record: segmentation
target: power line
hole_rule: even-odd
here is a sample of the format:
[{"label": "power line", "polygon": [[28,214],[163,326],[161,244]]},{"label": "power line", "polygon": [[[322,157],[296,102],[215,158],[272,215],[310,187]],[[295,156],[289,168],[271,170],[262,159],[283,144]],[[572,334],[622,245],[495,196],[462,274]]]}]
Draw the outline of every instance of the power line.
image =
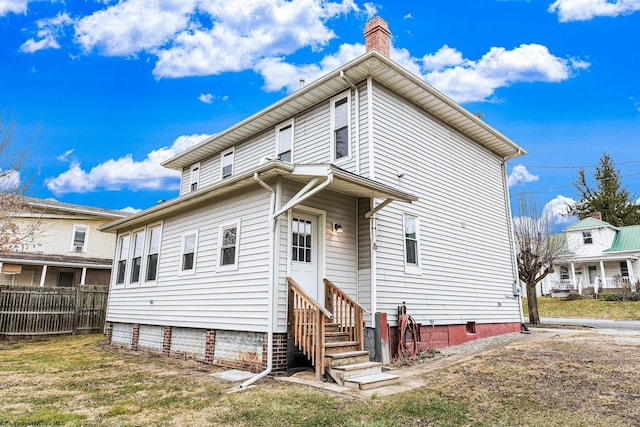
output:
[{"label": "power line", "polygon": [[[521,165],[529,168],[552,169],[569,169],[592,168],[596,168],[601,165],[595,165],[573,166],[567,166],[569,165],[561,166],[537,165],[530,165],[519,163],[516,165]],[[636,163],[640,163],[640,160],[629,160],[631,161],[619,162],[614,162],[614,166],[630,164]]]},{"label": "power line", "polygon": [[[523,195],[530,194],[545,192],[554,190],[562,188],[573,187],[573,184],[568,184],[566,185],[561,185],[540,189],[528,191],[522,191],[519,193],[510,193],[511,197]],[[640,172],[636,173],[618,176],[619,179],[626,178],[632,176],[636,176],[640,175]],[[606,178],[599,181],[606,181],[611,180],[616,178]]]}]

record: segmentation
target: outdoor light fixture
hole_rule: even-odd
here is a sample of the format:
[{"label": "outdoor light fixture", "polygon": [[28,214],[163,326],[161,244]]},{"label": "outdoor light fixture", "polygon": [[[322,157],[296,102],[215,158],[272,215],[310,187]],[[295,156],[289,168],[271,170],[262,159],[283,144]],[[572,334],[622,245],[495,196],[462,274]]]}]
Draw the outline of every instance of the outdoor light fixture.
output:
[{"label": "outdoor light fixture", "polygon": [[343,232],[343,227],[340,223],[336,222],[333,222],[332,226],[332,230],[337,234],[342,234]]}]

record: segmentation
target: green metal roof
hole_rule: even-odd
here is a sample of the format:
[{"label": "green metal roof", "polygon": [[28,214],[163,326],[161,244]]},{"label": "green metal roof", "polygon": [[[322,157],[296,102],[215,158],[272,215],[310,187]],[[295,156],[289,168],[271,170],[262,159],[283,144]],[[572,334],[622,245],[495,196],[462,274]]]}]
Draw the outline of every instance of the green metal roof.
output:
[{"label": "green metal roof", "polygon": [[640,226],[636,225],[637,226],[629,226],[621,227],[618,231],[616,235],[610,248],[603,252],[631,251],[629,250],[640,250]]},{"label": "green metal roof", "polygon": [[615,230],[619,230],[617,228],[607,222],[590,217],[587,217],[574,224],[563,229],[563,231],[572,231],[584,229],[597,228],[609,227]]}]

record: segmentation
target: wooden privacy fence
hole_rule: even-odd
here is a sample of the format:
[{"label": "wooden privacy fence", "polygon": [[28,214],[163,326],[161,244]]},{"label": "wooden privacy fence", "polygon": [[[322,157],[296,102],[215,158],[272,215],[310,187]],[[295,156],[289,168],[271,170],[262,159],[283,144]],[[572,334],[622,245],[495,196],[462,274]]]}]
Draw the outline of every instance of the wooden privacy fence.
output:
[{"label": "wooden privacy fence", "polygon": [[0,286],[0,336],[31,336],[63,334],[99,333],[103,331],[106,314],[108,288],[100,286],[87,286],[76,288]]}]

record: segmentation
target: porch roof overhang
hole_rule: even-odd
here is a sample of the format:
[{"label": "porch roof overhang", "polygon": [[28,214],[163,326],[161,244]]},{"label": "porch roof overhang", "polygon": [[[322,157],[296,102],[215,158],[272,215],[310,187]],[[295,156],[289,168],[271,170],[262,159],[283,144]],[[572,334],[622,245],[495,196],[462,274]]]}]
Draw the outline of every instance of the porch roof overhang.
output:
[{"label": "porch roof overhang", "polygon": [[502,158],[506,160],[526,154],[526,151],[510,139],[452,100],[445,95],[390,59],[375,50],[372,50],[312,82],[288,96],[234,125],[206,139],[163,163],[165,167],[180,170],[217,153],[293,117],[298,113],[314,106],[351,87],[349,81],[357,83],[364,81],[369,77],[389,88],[444,122],[450,125]]},{"label": "porch roof overhang", "polygon": [[637,251],[629,252],[606,253],[602,255],[579,257],[574,256],[570,256],[564,257],[565,262],[577,264],[592,263],[598,263],[601,261],[606,262],[611,261],[632,260],[636,260],[640,257],[640,253]]},{"label": "porch roof overhang", "polygon": [[418,197],[392,187],[349,172],[330,164],[309,164],[293,165],[277,160],[272,160],[246,172],[222,181],[158,204],[134,215],[114,221],[99,227],[98,230],[112,233],[133,228],[166,218],[167,216],[190,210],[195,206],[211,201],[217,198],[243,190],[249,187],[258,185],[255,179],[256,173],[262,181],[279,176],[308,185],[314,180],[331,177],[330,183],[324,189],[358,197],[377,198],[392,201],[410,202],[417,201]]},{"label": "porch roof overhang", "polygon": [[0,263],[27,265],[38,266],[43,265],[60,267],[75,268],[108,269],[111,269],[113,260],[104,258],[92,258],[73,256],[50,254],[24,253],[17,253],[15,254],[7,254],[0,256]]}]

